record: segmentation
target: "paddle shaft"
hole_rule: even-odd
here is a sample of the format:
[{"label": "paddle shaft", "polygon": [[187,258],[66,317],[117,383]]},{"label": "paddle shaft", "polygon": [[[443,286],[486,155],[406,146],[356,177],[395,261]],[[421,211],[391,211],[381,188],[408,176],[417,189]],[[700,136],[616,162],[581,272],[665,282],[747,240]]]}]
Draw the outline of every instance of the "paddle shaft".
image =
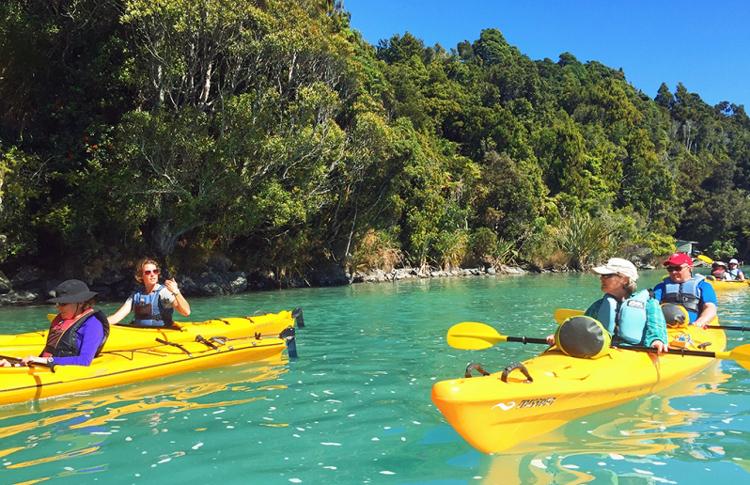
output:
[{"label": "paddle shaft", "polygon": [[527,337],[523,336],[524,337],[507,336],[506,339],[509,342],[517,342],[525,344],[548,344],[547,340],[544,338]]},{"label": "paddle shaft", "polygon": [[[696,356],[716,358],[717,356],[715,352],[707,351],[702,351],[683,349],[671,349],[666,353],[687,356]],[[540,344],[549,344],[545,338],[507,336],[505,341],[514,342]],[[650,352],[655,353],[656,349],[651,347],[635,346],[621,346],[620,348],[624,350],[631,350],[643,352]]]},{"label": "paddle shaft", "polygon": [[[705,357],[716,358],[717,356],[716,352],[708,351],[701,351],[685,349],[670,349],[667,353],[676,355]],[[548,344],[547,340],[543,338],[506,336],[506,341],[510,342],[514,342],[540,344]],[[635,346],[621,346],[620,348],[624,350],[630,350],[655,353],[656,349],[651,347]]]},{"label": "paddle shaft", "polygon": [[[710,351],[703,351],[684,349],[670,349],[667,353],[675,355],[717,358],[717,353]],[[527,337],[521,337],[507,336],[505,341],[514,342],[540,344],[548,344],[547,340],[543,338]],[[656,353],[656,349],[652,347],[634,346],[621,346],[620,348],[624,350],[631,350],[645,352]]]},{"label": "paddle shaft", "polygon": [[716,326],[708,326],[705,328],[710,329],[718,329],[729,330],[742,331],[742,332],[746,331],[750,331],[750,327],[741,326],[723,325],[718,325]]},{"label": "paddle shaft", "polygon": [[[715,358],[719,357],[716,352],[708,351],[702,351],[683,349],[669,349],[668,354],[687,356],[694,356]],[[656,349],[651,347],[633,346],[622,346],[621,349],[626,350],[631,350],[643,352],[656,353]]]},{"label": "paddle shaft", "polygon": [[20,367],[25,365],[28,366],[43,366],[49,368],[51,372],[55,373],[55,364],[42,363],[34,362],[30,362],[26,364],[23,364],[23,360],[21,358],[10,356],[0,355],[0,359],[4,359],[12,364],[12,367]]}]

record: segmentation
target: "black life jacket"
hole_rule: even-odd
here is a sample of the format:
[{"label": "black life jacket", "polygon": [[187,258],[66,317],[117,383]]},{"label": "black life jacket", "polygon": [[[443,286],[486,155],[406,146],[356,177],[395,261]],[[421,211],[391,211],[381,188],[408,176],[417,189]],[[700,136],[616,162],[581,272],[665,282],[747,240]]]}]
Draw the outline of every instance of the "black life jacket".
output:
[{"label": "black life jacket", "polygon": [[63,357],[78,356],[80,352],[77,341],[76,332],[89,318],[95,318],[102,324],[104,336],[102,342],[96,352],[96,357],[100,354],[109,334],[109,324],[106,315],[100,311],[95,311],[91,309],[78,316],[78,318],[65,321],[58,314],[52,322],[48,335],[46,344],[41,356],[44,357]]}]

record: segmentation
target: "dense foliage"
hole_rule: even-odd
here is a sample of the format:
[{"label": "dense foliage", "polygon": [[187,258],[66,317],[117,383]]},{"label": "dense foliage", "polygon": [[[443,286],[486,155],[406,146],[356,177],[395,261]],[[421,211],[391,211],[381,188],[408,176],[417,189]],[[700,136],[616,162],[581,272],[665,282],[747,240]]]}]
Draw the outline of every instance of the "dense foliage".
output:
[{"label": "dense foliage", "polygon": [[0,266],[11,272],[29,263],[55,274],[101,270],[149,253],[182,268],[198,267],[213,254],[224,254],[241,267],[269,269],[281,280],[332,265],[350,270],[401,265],[449,267],[470,264],[526,263],[539,267],[584,267],[614,253],[647,260],[673,250],[675,236],[747,255],[750,251],[750,120],[742,107],[727,102],[711,107],[680,83],[673,92],[663,84],[653,100],[626,82],[625,73],[563,52],[557,60],[530,60],[492,28],[448,51],[438,45],[430,47],[406,32],[371,46],[349,26],[348,14],[328,0],[7,0],[0,5]]}]

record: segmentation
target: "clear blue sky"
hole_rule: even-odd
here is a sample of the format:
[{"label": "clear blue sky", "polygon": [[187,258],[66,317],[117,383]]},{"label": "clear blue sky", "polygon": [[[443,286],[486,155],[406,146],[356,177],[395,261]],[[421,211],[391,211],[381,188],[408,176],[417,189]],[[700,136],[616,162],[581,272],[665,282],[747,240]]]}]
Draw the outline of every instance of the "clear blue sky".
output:
[{"label": "clear blue sky", "polygon": [[705,102],[712,105],[724,100],[743,105],[750,111],[750,0],[453,0],[344,0],[344,8],[351,13],[351,24],[371,45],[407,31],[430,46],[437,43],[449,50],[462,40],[475,41],[483,28],[499,29],[509,43],[534,60],[549,58],[557,60],[560,53],[570,52],[582,62],[595,60],[613,68],[623,68],[628,82],[653,98],[661,82],[665,82],[673,93],[678,82],[682,82],[690,92],[698,93]]}]

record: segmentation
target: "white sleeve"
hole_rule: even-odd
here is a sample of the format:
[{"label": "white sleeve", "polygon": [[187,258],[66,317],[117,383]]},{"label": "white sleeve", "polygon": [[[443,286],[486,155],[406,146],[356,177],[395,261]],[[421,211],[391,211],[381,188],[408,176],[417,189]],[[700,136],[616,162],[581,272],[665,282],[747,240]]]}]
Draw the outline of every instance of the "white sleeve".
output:
[{"label": "white sleeve", "polygon": [[175,301],[175,297],[165,285],[159,292],[159,297],[162,302],[165,306],[169,308],[173,307],[174,301]]}]

